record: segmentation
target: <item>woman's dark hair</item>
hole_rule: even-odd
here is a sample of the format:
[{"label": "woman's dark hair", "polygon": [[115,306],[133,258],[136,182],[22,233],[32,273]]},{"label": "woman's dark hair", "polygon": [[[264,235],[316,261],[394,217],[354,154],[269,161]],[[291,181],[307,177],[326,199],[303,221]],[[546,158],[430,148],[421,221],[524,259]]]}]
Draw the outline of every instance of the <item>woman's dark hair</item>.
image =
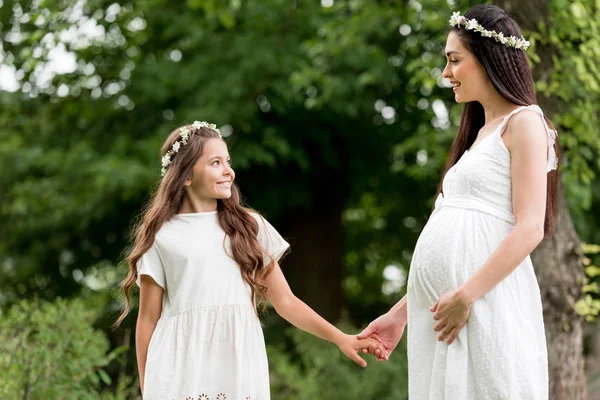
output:
[{"label": "woman's dark hair", "polygon": [[[478,61],[484,68],[491,82],[500,95],[516,105],[525,106],[537,103],[532,74],[525,51],[504,45],[488,37],[484,37],[478,32],[454,26],[451,31],[457,34],[466,48],[473,53]],[[465,151],[474,143],[479,131],[485,125],[484,110],[480,102],[473,101],[464,104],[462,111],[460,124],[457,135],[452,145],[442,178],[443,183],[443,178],[451,167],[456,164]],[[468,19],[476,19],[485,29],[503,33],[505,37],[513,36],[522,37],[521,30],[517,22],[502,9],[493,5],[477,5],[463,15]],[[557,194],[558,170],[553,170],[547,174],[547,198],[544,231],[545,238],[550,236],[553,230],[557,214]],[[558,140],[555,141],[555,153],[559,156]],[[548,126],[555,129],[549,119],[544,117]],[[438,193],[442,193],[442,183],[439,184]]]}]

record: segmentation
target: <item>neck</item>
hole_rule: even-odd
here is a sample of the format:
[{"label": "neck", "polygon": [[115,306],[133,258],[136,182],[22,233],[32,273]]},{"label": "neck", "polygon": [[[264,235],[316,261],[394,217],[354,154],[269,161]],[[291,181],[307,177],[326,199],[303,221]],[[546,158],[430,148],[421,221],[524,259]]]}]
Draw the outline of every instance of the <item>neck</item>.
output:
[{"label": "neck", "polygon": [[485,124],[495,120],[508,114],[519,106],[511,102],[502,96],[492,87],[487,96],[482,96],[484,97],[478,101],[482,104],[485,114]]},{"label": "neck", "polygon": [[192,191],[191,189],[186,187],[186,191],[179,213],[190,213],[211,212],[217,210],[217,200],[213,198],[208,198],[200,196]]}]

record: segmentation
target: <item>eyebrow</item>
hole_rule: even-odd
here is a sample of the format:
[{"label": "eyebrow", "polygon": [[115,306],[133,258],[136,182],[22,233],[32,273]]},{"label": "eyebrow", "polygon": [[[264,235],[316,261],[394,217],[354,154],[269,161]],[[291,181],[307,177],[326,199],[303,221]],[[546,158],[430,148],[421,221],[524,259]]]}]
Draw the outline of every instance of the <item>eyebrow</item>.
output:
[{"label": "eyebrow", "polygon": [[447,52],[446,51],[446,56],[449,56],[453,54],[461,54],[457,51],[452,50]]},{"label": "eyebrow", "polygon": [[210,161],[211,161],[215,159],[225,159],[230,160],[231,158],[232,157],[228,156],[224,158],[220,156],[215,155],[215,156],[212,157],[207,160]]}]

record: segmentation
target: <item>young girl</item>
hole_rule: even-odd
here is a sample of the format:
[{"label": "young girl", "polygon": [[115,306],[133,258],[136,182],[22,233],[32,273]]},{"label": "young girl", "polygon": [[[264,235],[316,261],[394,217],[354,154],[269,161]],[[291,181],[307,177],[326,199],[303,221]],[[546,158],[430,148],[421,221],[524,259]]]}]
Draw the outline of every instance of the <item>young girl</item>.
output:
[{"label": "young girl", "polygon": [[367,364],[357,353],[360,349],[369,348],[373,353],[379,345],[372,339],[364,340],[342,333],[293,295],[277,262],[290,246],[268,222],[257,213],[240,205],[240,194],[233,182],[235,177],[227,147],[215,125],[197,121],[172,131],[162,148],[163,178],[136,231],[135,240],[128,258],[129,273],[123,284],[127,305],[117,324],[125,318],[130,308],[129,290],[136,282],[140,287],[140,298],[136,334],[136,346],[141,388],[145,400],[264,400],[270,398],[268,367],[263,334],[257,314],[256,296],[262,306],[268,297],[278,314],[297,327],[321,338],[334,343],[350,358],[363,367]]},{"label": "young girl", "polygon": [[452,84],[456,101],[464,104],[459,130],[452,147],[433,213],[418,239],[410,267],[407,296],[383,316],[374,321],[359,337],[376,334],[389,352],[396,346],[408,321],[409,398],[419,400],[548,399],[548,375],[547,354],[540,291],[529,255],[545,236],[550,235],[556,218],[557,156],[556,132],[536,102],[532,76],[525,51],[529,45],[516,22],[501,9],[491,5],[478,5],[463,15],[455,12],[450,21],[452,28],[446,43],[447,64],[442,75]]}]

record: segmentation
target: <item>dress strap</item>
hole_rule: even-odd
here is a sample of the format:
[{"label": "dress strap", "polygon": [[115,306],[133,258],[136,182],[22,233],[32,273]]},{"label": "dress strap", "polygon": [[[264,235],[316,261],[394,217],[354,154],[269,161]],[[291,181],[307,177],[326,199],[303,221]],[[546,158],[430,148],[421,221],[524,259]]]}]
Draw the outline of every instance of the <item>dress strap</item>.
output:
[{"label": "dress strap", "polygon": [[551,129],[547,122],[543,112],[539,106],[533,103],[532,105],[519,107],[504,117],[502,122],[497,129],[498,135],[502,135],[511,117],[515,114],[525,109],[533,111],[540,115],[544,124],[547,134],[547,145],[548,149],[547,156],[547,173],[558,168],[558,159],[554,147],[557,137],[557,133],[555,130]]}]

